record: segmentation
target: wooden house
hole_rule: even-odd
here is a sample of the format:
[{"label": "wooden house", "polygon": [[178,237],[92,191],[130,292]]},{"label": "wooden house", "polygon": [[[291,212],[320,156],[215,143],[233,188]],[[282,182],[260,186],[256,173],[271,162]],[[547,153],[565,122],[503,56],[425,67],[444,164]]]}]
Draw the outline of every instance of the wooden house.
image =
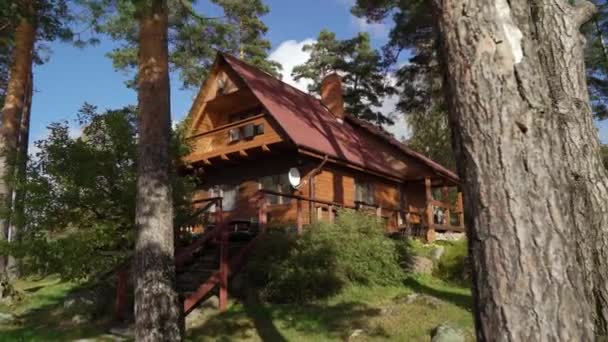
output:
[{"label": "wooden house", "polygon": [[[462,201],[459,193],[453,204],[449,203],[448,187],[458,187],[459,180],[456,174],[403,144],[382,130],[345,112],[340,77],[333,72],[323,79],[320,99],[303,92],[232,56],[220,52],[190,111],[189,141],[193,151],[184,159],[190,170],[200,176],[201,184],[194,201],[194,206],[214,209],[216,218],[237,225],[288,225],[300,230],[316,220],[333,220],[340,207],[363,210],[384,219],[388,231],[408,229],[428,241],[434,240],[436,231],[463,231]],[[442,202],[433,198],[434,193],[441,193]],[[208,205],[215,200],[217,205]]]},{"label": "wooden house", "polygon": [[[322,83],[322,97],[317,99],[232,56],[219,54],[191,109],[188,141],[192,146],[192,152],[184,158],[184,171],[195,173],[201,183],[193,201],[202,220],[190,227],[180,227],[190,232],[200,230],[190,244],[177,246],[175,256],[178,288],[186,315],[218,288],[220,311],[226,308],[229,278],[243,262],[262,234],[250,234],[251,241],[232,241],[230,232],[244,228],[250,232],[263,233],[268,225],[283,225],[302,231],[309,224],[319,220],[332,221],[343,207],[363,211],[384,221],[388,232],[406,232],[428,241],[434,240],[437,232],[464,231],[462,195],[450,196],[450,188],[458,187],[459,179],[453,172],[399,142],[380,129],[345,113],[340,76],[329,74]],[[123,269],[118,274],[115,309],[118,317],[123,317],[127,305],[128,271]],[[203,221],[207,217],[213,220],[211,224]],[[435,199],[437,193],[441,200]]]}]

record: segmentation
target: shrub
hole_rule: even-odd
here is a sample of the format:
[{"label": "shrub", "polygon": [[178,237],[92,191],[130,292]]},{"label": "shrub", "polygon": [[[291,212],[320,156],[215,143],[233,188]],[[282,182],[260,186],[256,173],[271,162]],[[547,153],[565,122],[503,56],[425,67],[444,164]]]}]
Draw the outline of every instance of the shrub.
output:
[{"label": "shrub", "polygon": [[350,211],[341,211],[334,224],[320,223],[312,226],[299,237],[285,233],[273,232],[266,235],[257,247],[247,268],[247,275],[251,285],[257,288],[262,299],[277,302],[302,302],[325,297],[338,293],[346,285],[388,285],[401,283],[404,274],[399,265],[400,255],[395,242],[384,236],[384,228],[375,218]]},{"label": "shrub", "polygon": [[467,283],[471,281],[471,272],[472,274],[470,259],[468,256],[468,250],[467,241],[464,239],[459,241],[447,242],[442,244],[445,248],[445,252],[438,262],[433,273],[436,276],[442,279],[458,283]]}]

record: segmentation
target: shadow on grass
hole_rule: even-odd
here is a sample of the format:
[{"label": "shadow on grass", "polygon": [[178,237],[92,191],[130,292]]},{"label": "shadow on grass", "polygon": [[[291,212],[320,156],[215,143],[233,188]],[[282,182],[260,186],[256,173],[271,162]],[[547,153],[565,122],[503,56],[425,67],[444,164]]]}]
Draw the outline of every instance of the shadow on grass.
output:
[{"label": "shadow on grass", "polygon": [[388,337],[385,330],[369,326],[369,319],[381,315],[381,310],[356,302],[349,302],[332,305],[319,303],[315,304],[238,304],[232,307],[229,311],[213,316],[200,326],[190,330],[189,336],[195,341],[202,341],[212,339],[220,341],[229,341],[251,338],[257,336],[264,341],[287,341],[291,339],[284,335],[281,331],[301,334],[311,336],[317,335],[323,339],[347,338],[356,329],[363,329],[367,336]]},{"label": "shadow on grass", "polygon": [[473,303],[472,296],[469,294],[465,294],[461,293],[451,290],[427,285],[413,277],[409,277],[404,281],[404,285],[410,288],[417,293],[424,294],[435,297],[444,301],[451,303],[464,309],[470,311],[472,307]]},{"label": "shadow on grass", "polygon": [[0,325],[0,341],[50,341],[67,340],[99,336],[109,327],[109,322],[105,321],[100,321],[92,323],[85,322],[81,323],[71,321],[75,313],[66,312],[63,307],[63,300],[70,294],[82,289],[78,287],[65,291],[60,289],[46,293],[42,293],[47,286],[38,286],[25,289],[28,297],[25,300],[30,302],[23,305],[32,306],[24,312],[16,315],[16,321],[10,324],[4,324]]}]

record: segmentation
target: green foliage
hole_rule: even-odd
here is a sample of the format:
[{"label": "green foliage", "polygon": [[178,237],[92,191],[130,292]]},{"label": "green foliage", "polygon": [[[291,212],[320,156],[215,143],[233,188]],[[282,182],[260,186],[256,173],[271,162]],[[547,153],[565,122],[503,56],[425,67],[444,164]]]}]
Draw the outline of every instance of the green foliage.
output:
[{"label": "green foliage", "polygon": [[280,76],[281,65],[275,61],[268,60],[268,53],[271,49],[271,45],[269,40],[262,38],[267,33],[268,28],[263,22],[260,17],[268,13],[270,8],[261,0],[212,0],[212,2],[222,7],[229,24],[231,35],[228,40],[231,43],[236,45],[230,47],[228,51],[238,56],[248,62],[275,76]]},{"label": "green foliage", "polygon": [[406,115],[406,120],[411,131],[411,135],[407,141],[407,145],[416,150],[424,154],[442,165],[451,169],[456,169],[456,162],[452,147],[451,138],[451,132],[447,112],[441,109],[431,110],[423,112],[412,112]]},{"label": "green foliage", "polygon": [[[268,29],[260,18],[270,10],[261,0],[212,0],[208,2],[218,5],[222,12],[221,16],[208,17],[197,9],[202,6],[195,6],[197,2],[192,0],[168,0],[167,4],[169,12],[168,43],[170,68],[178,72],[184,88],[199,87],[209,71],[217,50],[237,55],[241,52],[245,60],[277,76],[281,66],[276,62],[269,61],[268,57],[271,46],[269,41],[263,38]],[[108,53],[116,69],[125,72],[136,69],[138,45],[137,20],[138,7],[142,2],[123,0],[119,1],[103,0],[78,0],[88,13],[86,17],[95,32],[108,35],[111,39],[123,41],[121,46]],[[126,83],[131,87],[136,86],[135,78]]]},{"label": "green foliage", "polygon": [[[99,113],[94,106],[85,104],[78,114],[78,122],[82,133],[74,137],[72,128],[66,122],[51,124],[47,138],[35,143],[37,151],[28,166],[26,182],[16,187],[26,192],[25,203],[27,222],[21,236],[22,241],[9,249],[11,253],[23,259],[23,267],[29,272],[51,273],[56,272],[67,278],[80,278],[107,270],[125,258],[132,247],[134,238],[137,140],[136,109],[131,107]],[[194,188],[189,177],[174,177],[174,198],[176,220],[188,217],[190,192]],[[181,136],[178,132],[174,144],[175,156],[178,158],[188,151],[179,140]]]},{"label": "green foliage", "polygon": [[310,92],[319,93],[322,77],[331,71],[336,71],[343,77],[344,97],[347,112],[359,118],[379,124],[393,124],[391,118],[381,113],[379,109],[382,105],[382,101],[384,97],[395,93],[395,89],[391,86],[385,76],[381,54],[372,48],[368,33],[359,33],[356,37],[346,40],[337,40],[335,34],[327,30],[321,30],[316,43],[304,46],[303,50],[311,53],[307,62],[294,68],[292,74],[297,81],[302,78],[314,81],[309,87]]},{"label": "green foliage", "polygon": [[585,64],[587,71],[587,82],[592,108],[597,119],[604,119],[608,118],[608,48],[606,45],[606,35],[608,31],[608,5],[604,2],[595,2],[598,9],[597,13],[591,21],[584,25],[581,29],[586,39],[585,60]]},{"label": "green foliage", "polygon": [[445,247],[445,251],[443,255],[439,260],[434,270],[434,276],[444,280],[454,282],[460,284],[469,284],[471,281],[472,272],[470,260],[468,256],[468,245],[466,239],[461,239],[463,240],[441,243]]},{"label": "green foliage", "polygon": [[399,264],[400,255],[395,242],[384,236],[384,227],[375,218],[350,211],[340,211],[335,224],[321,223],[312,226],[300,237],[291,236],[284,233],[269,233],[260,243],[247,267],[247,274],[253,286],[260,288],[260,293],[263,299],[278,302],[304,302],[333,295],[341,291],[347,285],[362,285],[366,286],[399,284],[405,275]]},{"label": "green foliage", "polygon": [[608,170],[608,145],[602,143],[600,151],[601,153],[601,157],[604,165]]}]

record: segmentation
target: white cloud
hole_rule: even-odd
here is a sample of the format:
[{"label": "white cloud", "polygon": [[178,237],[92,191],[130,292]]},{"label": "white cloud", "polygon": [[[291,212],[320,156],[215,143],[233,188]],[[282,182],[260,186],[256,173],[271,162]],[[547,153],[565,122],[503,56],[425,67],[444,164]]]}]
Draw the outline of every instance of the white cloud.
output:
[{"label": "white cloud", "polygon": [[269,59],[279,62],[283,67],[281,72],[283,81],[303,91],[307,91],[307,86],[312,82],[309,80],[300,79],[299,81],[295,81],[291,75],[293,68],[298,65],[305,63],[310,58],[310,53],[302,51],[304,45],[316,43],[316,40],[309,38],[298,42],[295,40],[288,40],[283,42],[270,54]]},{"label": "white cloud", "polygon": [[389,32],[389,28],[387,24],[381,22],[379,23],[369,23],[366,19],[353,16],[351,18],[351,22],[359,32],[368,32],[373,38],[382,39],[387,37]]},{"label": "white cloud", "polygon": [[[312,44],[317,40],[310,38],[301,41],[289,40],[283,42],[270,54],[269,59],[276,61],[282,64],[283,68],[282,72],[283,76],[282,80],[287,83],[301,90],[307,92],[307,86],[312,82],[309,80],[303,80],[295,81],[291,75],[293,68],[297,65],[305,63],[310,57],[310,53],[302,51],[303,45]],[[394,135],[397,139],[402,140],[410,136],[411,133],[403,115],[396,114],[393,118],[395,124],[391,126],[386,126],[385,129]],[[383,105],[379,108],[382,113],[389,116],[395,112],[395,108],[398,101],[398,96],[394,95],[383,98]],[[386,81],[394,85],[396,81],[394,76],[390,75]]]}]

